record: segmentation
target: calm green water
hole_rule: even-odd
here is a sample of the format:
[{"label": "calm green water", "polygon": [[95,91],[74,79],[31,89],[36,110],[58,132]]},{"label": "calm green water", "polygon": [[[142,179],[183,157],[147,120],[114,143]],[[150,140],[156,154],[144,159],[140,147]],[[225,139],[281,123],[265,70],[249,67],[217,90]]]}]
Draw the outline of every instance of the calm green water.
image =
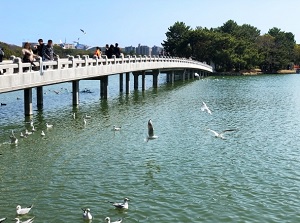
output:
[{"label": "calm green water", "polygon": [[[33,118],[37,132],[25,139],[19,137],[20,132],[30,127],[23,115],[23,92],[16,92],[0,95],[0,102],[6,102],[7,106],[0,106],[0,217],[14,218],[16,205],[26,206],[34,204],[32,211],[23,220],[35,215],[35,222],[83,222],[81,207],[89,207],[94,217],[93,222],[104,222],[105,217],[110,216],[112,221],[122,217],[125,222],[251,222],[299,222],[300,196],[300,75],[269,75],[271,76],[231,77],[211,77],[201,80],[178,82],[173,86],[165,84],[162,76],[158,90],[148,88],[146,92],[137,91],[127,95],[118,93],[118,78],[113,78],[110,82],[110,98],[106,101],[99,100],[99,81],[81,81],[80,89],[89,88],[94,93],[88,94],[84,93],[80,94],[80,106],[74,109],[71,103],[71,83],[45,87],[44,111],[34,111]],[[130,198],[129,210],[122,212],[115,210],[108,201],[122,201],[124,197]],[[147,131],[147,122],[151,117],[158,139],[145,142]],[[238,128],[238,131],[225,134],[226,140],[215,138],[207,128],[219,131],[229,128]],[[19,145],[9,145],[9,136],[12,129],[19,138]],[[213,112],[212,115],[200,111],[202,97]],[[84,128],[82,117],[85,113],[91,116]],[[112,125],[122,126],[122,131],[112,132]],[[46,130],[45,122],[53,124],[53,129]],[[43,139],[40,135],[41,130],[45,130],[46,135]],[[55,94],[52,90],[61,90],[60,94]],[[75,120],[71,117],[74,111],[77,116]]]}]

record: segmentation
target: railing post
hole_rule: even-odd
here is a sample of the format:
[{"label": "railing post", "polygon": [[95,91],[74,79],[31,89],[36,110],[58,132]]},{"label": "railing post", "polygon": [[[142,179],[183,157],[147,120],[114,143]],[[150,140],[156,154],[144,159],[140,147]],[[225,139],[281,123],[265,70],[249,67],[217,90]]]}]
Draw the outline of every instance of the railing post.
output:
[{"label": "railing post", "polygon": [[14,59],[14,63],[17,63],[18,65],[18,72],[19,74],[23,74],[23,64],[21,58],[18,57]]}]

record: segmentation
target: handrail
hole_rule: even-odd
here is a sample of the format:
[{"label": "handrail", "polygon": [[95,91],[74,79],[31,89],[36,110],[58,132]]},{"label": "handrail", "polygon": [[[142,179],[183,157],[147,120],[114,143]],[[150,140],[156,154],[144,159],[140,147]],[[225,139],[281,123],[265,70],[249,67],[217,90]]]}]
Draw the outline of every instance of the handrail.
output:
[{"label": "handrail", "polygon": [[11,60],[6,60],[0,63],[0,75],[3,74],[7,75],[12,74],[27,72],[40,72],[40,65],[47,67],[52,66],[52,70],[65,69],[73,69],[78,67],[99,66],[104,66],[135,63],[171,62],[190,64],[200,65],[205,67],[211,70],[211,66],[201,62],[189,59],[184,58],[172,57],[162,56],[164,57],[152,56],[129,56],[118,58],[114,56],[110,60],[105,55],[100,58],[95,57],[91,58],[87,55],[80,57],[78,54],[76,57],[72,56],[68,56],[67,58],[58,58],[53,61],[42,61],[41,58],[37,61],[34,61],[35,67],[30,63],[22,63],[21,58],[15,57],[13,55]]}]

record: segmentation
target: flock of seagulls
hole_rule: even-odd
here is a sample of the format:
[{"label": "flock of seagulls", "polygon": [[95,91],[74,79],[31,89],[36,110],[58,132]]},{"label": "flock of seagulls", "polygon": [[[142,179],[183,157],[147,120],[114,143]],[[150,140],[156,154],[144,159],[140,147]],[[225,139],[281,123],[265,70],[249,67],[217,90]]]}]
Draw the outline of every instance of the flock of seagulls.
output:
[{"label": "flock of seagulls", "polygon": [[[117,202],[110,202],[116,209],[123,210],[128,210],[128,203],[129,199],[128,198],[124,198],[124,202],[119,203]],[[82,214],[84,220],[92,220],[93,218],[92,213],[91,215],[91,210],[88,208],[82,208],[83,214],[83,216]],[[119,219],[115,221],[111,222],[110,217],[106,217],[105,220],[108,223],[121,223],[122,221],[122,219]]]},{"label": "flock of seagulls", "polygon": [[[33,121],[33,120],[30,121],[31,131],[27,130],[29,129],[27,129],[26,128],[24,134],[22,131],[20,134],[20,138],[26,138],[31,135],[35,132],[37,131],[34,126]],[[18,144],[18,139],[15,135],[13,130],[12,129],[11,134],[9,137],[10,139],[10,143],[13,144]],[[53,127],[53,125],[51,124],[46,123],[46,128],[48,129]],[[44,131],[42,130],[40,134],[41,134],[42,138],[43,137],[46,135]]]},{"label": "flock of seagulls", "polygon": [[[124,203],[110,202],[116,209],[123,210],[128,210],[128,203],[129,199],[128,198],[124,198]],[[23,208],[19,205],[17,205],[16,208],[16,214],[19,216],[28,214],[33,207],[33,205]],[[91,211],[89,208],[82,208],[83,214],[83,216],[82,214],[84,220],[92,220],[93,218]],[[21,221],[20,218],[17,217],[12,220],[16,222],[14,223],[32,223],[34,219],[34,217],[31,218],[25,221]],[[105,220],[108,223],[121,223],[122,221],[122,219],[118,219],[118,220],[112,222],[110,219],[110,217],[106,217]],[[6,218],[0,218],[0,223],[1,223],[8,219]]]},{"label": "flock of seagulls", "polygon": [[[224,130],[219,133],[213,130],[208,128],[207,130],[213,133],[216,138],[225,139],[224,135],[226,132],[230,132],[238,130],[236,129],[228,129]],[[201,111],[206,112],[211,115],[212,115],[212,113],[208,106],[207,105],[203,100],[202,102]]]},{"label": "flock of seagulls", "polygon": [[[32,205],[28,207],[23,208],[19,205],[17,205],[16,209],[16,213],[18,216],[25,215],[29,213],[33,206],[34,205]],[[15,221],[15,223],[32,223],[34,218],[34,217],[31,218],[25,221],[21,221],[20,218],[17,217],[12,220],[13,221]],[[4,222],[7,218],[1,218],[0,221],[0,223]]]}]

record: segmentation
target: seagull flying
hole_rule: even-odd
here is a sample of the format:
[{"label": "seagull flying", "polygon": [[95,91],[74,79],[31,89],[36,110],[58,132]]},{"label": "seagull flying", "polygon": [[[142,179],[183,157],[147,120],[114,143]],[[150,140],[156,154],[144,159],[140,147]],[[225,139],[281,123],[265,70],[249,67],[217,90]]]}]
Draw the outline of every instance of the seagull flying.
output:
[{"label": "seagull flying", "polygon": [[124,203],[113,203],[113,207],[114,206],[119,209],[128,209],[128,203],[129,199],[128,198],[124,198]]},{"label": "seagull flying", "polygon": [[13,219],[17,221],[14,223],[32,223],[34,218],[34,217],[25,221],[20,221],[20,219],[18,218],[14,218],[16,219]]},{"label": "seagull flying", "polygon": [[18,140],[15,136],[13,130],[12,131],[10,136],[11,144],[17,144],[18,142]]},{"label": "seagull flying", "polygon": [[21,208],[21,207],[19,204],[16,208],[16,211],[18,215],[22,215],[26,214],[32,209],[33,205],[30,206],[25,208]]},{"label": "seagull flying", "polygon": [[25,136],[31,135],[32,133],[33,132],[29,132],[26,128],[25,132]]},{"label": "seagull flying", "polygon": [[1,218],[0,221],[0,223],[4,222],[7,218]]},{"label": "seagull flying", "polygon": [[105,220],[107,223],[121,223],[122,221],[122,219],[116,220],[118,221],[111,222],[109,217],[106,217]]},{"label": "seagull flying", "polygon": [[237,129],[228,129],[223,131],[219,133],[213,130],[209,129],[207,130],[212,131],[210,132],[214,133],[215,137],[218,138],[225,139],[223,135],[224,133],[232,131],[235,131]]},{"label": "seagull flying", "polygon": [[83,218],[86,219],[91,220],[92,218],[92,214],[91,216],[90,209],[88,208],[86,209],[82,209],[83,211]]},{"label": "seagull flying", "polygon": [[82,29],[79,30],[85,34],[87,33]]},{"label": "seagull flying", "polygon": [[154,135],[154,130],[153,125],[151,119],[149,119],[148,124],[148,133],[147,142],[149,140],[158,138],[158,136]]},{"label": "seagull flying", "polygon": [[212,114],[210,110],[204,101],[203,103],[202,101],[201,111],[207,111],[207,113]]}]

